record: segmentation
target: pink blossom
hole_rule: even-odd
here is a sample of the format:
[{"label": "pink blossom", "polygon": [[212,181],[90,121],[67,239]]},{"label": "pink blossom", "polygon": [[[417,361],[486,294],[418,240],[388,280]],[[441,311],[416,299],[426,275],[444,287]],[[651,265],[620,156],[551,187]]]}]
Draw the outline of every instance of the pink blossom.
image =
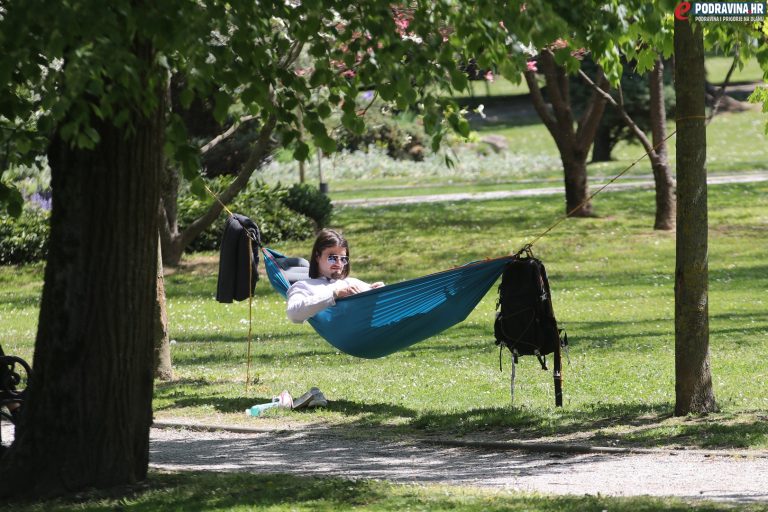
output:
[{"label": "pink blossom", "polygon": [[341,73],[342,76],[346,78],[351,78],[355,76],[355,72],[349,68]]},{"label": "pink blossom", "polygon": [[562,49],[568,46],[568,42],[562,38],[558,38],[552,45],[553,50],[554,49]]},{"label": "pink blossom", "polygon": [[490,70],[486,72],[484,76],[485,80],[489,82],[493,82],[494,80],[494,76],[492,71]]},{"label": "pink blossom", "polygon": [[299,67],[294,70],[295,75],[299,76],[303,76],[307,74],[307,70],[308,69]]},{"label": "pink blossom", "polygon": [[528,61],[527,62],[527,70],[531,72],[537,72],[537,66],[536,61],[532,60]]}]

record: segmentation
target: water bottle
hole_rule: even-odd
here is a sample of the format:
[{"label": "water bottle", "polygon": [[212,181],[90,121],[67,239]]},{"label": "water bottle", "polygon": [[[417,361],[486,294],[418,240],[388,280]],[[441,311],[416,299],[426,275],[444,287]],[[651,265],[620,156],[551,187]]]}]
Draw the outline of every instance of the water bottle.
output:
[{"label": "water bottle", "polygon": [[254,405],[245,411],[246,415],[253,417],[259,416],[266,410],[270,408],[279,406],[280,402],[278,398],[273,398],[271,402],[267,403]]}]

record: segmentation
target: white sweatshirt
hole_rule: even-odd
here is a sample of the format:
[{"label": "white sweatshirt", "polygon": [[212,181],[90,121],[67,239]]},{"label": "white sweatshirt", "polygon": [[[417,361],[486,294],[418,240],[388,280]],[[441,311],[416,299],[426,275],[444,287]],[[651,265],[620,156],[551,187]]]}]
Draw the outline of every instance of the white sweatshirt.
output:
[{"label": "white sweatshirt", "polygon": [[335,305],[334,290],[344,288],[355,284],[363,292],[371,289],[370,285],[358,279],[350,277],[339,280],[322,277],[308,280],[297,281],[287,290],[287,316],[293,323],[301,323],[323,310]]}]

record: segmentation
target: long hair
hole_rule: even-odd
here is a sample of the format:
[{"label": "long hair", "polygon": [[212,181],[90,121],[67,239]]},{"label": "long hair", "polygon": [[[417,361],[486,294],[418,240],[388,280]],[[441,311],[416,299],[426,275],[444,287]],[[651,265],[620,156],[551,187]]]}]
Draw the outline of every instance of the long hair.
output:
[{"label": "long hair", "polygon": [[[310,260],[309,275],[310,278],[317,278],[321,277],[319,269],[318,259],[324,250],[330,247],[343,247],[347,253],[347,257],[350,257],[348,242],[339,232],[331,229],[323,229],[318,234],[313,247]],[[342,280],[349,275],[351,263],[348,261],[342,272]]]}]

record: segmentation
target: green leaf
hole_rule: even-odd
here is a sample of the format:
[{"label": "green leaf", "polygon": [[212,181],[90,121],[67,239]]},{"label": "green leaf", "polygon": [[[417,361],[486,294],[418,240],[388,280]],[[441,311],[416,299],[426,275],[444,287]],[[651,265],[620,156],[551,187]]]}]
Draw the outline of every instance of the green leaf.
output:
[{"label": "green leaf", "polygon": [[326,103],[321,103],[321,104],[317,106],[317,112],[320,117],[324,119],[330,117],[330,116],[332,112],[330,106]]},{"label": "green leaf", "polygon": [[394,101],[396,94],[396,87],[393,83],[389,82],[390,83],[384,83],[379,85],[378,88],[379,93],[382,99],[386,101]]},{"label": "green leaf", "polygon": [[215,104],[214,108],[213,113],[214,118],[218,123],[223,124],[226,119],[228,112],[228,110],[231,104],[231,99],[229,95],[222,91],[217,91],[214,96],[214,100]]},{"label": "green leaf", "polygon": [[515,63],[510,59],[506,59],[500,64],[499,70],[502,76],[511,82],[515,83],[519,83],[521,79],[521,71]]},{"label": "green leaf", "polygon": [[199,176],[198,176],[192,180],[190,184],[190,191],[196,196],[201,199],[207,198],[207,191],[204,184],[203,179]]},{"label": "green leaf", "polygon": [[644,73],[652,69],[654,65],[657,55],[656,51],[650,48],[645,48],[639,52],[637,59],[637,71],[640,73]]},{"label": "green leaf", "polygon": [[21,215],[23,204],[23,197],[17,188],[12,185],[10,186],[3,184],[5,183],[0,182],[0,204],[5,203],[6,210],[11,217],[17,218]]},{"label": "green leaf", "polygon": [[442,132],[437,132],[432,138],[431,143],[431,147],[432,151],[436,153],[439,151],[441,144],[443,136]]},{"label": "green leaf", "polygon": [[190,88],[186,88],[181,91],[179,98],[182,107],[186,109],[190,106],[194,98],[194,91]]},{"label": "green leaf", "polygon": [[331,137],[324,135],[325,136],[320,136],[314,139],[317,146],[321,148],[324,154],[329,154],[334,153],[337,149],[337,145],[335,141]]},{"label": "green leaf", "polygon": [[294,150],[293,156],[295,160],[302,161],[306,161],[309,155],[309,146],[302,141],[298,141]]},{"label": "green leaf", "polygon": [[450,73],[451,77],[451,83],[453,88],[457,91],[465,91],[468,87],[468,81],[466,76],[464,72],[456,68],[457,69],[452,69]]}]

